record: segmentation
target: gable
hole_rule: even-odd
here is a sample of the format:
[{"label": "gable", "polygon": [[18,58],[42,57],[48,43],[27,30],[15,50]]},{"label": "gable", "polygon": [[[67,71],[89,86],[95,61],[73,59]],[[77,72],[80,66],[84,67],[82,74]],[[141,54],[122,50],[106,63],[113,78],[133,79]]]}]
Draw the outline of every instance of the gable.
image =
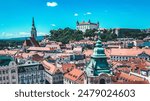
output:
[{"label": "gable", "polygon": [[140,57],[149,57],[150,55],[145,53],[146,52],[143,52],[137,55]]}]

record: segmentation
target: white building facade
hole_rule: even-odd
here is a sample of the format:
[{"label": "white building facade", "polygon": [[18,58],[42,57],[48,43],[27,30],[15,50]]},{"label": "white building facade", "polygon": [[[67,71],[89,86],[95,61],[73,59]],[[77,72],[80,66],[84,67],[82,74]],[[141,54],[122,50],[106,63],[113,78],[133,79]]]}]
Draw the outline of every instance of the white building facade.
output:
[{"label": "white building facade", "polygon": [[[0,59],[0,63],[1,64],[0,69],[0,84],[17,84],[18,82],[18,75],[17,66],[15,62],[15,61],[7,59],[12,57],[5,57],[4,61]],[[6,65],[1,65],[4,64]],[[2,64],[1,62],[3,62]]]},{"label": "white building facade", "polygon": [[86,32],[87,29],[99,29],[99,22],[95,23],[92,23],[90,20],[87,22],[84,21],[80,23],[77,21],[76,25],[76,29],[82,31],[82,32]]},{"label": "white building facade", "polygon": [[18,83],[21,84],[45,84],[45,77],[44,66],[43,68],[42,64],[38,63],[33,63],[33,62],[29,60],[24,64],[18,65]]}]

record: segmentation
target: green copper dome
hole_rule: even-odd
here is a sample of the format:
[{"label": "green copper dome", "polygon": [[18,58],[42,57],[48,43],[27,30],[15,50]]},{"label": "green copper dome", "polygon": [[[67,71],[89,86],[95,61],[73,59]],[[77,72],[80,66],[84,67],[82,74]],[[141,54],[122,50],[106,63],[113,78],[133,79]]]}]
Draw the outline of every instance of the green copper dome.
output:
[{"label": "green copper dome", "polygon": [[87,75],[90,76],[97,76],[101,74],[102,73],[109,73],[107,74],[111,73],[110,68],[110,66],[107,61],[107,58],[105,54],[104,49],[102,46],[102,42],[101,42],[100,38],[99,38],[96,43],[93,54],[91,57],[91,59],[88,65],[85,69]]},{"label": "green copper dome", "polygon": [[104,48],[102,48],[102,43],[99,38],[98,41],[96,43],[92,57],[95,58],[101,58],[99,57],[104,58],[106,58],[106,56],[104,52]]}]

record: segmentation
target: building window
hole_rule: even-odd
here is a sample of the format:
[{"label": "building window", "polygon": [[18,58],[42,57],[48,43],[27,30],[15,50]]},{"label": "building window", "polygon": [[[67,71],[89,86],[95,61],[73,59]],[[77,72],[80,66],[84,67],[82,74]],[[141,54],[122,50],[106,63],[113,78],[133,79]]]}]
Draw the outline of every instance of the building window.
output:
[{"label": "building window", "polygon": [[2,77],[0,77],[0,81],[2,81]]},{"label": "building window", "polygon": [[12,76],[12,79],[15,79],[15,76]]},{"label": "building window", "polygon": [[5,71],[3,69],[3,74],[5,74]]},{"label": "building window", "polygon": [[6,70],[7,75],[8,74],[8,70]]},{"label": "building window", "polygon": [[7,75],[6,79],[9,80],[9,77]]},{"label": "building window", "polygon": [[10,71],[12,72],[10,73],[16,73],[15,69],[14,69]]},{"label": "building window", "polygon": [[1,70],[0,73],[1,75]]},{"label": "building window", "polygon": [[12,84],[16,84],[16,82],[12,82]]},{"label": "building window", "polygon": [[5,76],[4,75],[3,80],[5,80]]}]

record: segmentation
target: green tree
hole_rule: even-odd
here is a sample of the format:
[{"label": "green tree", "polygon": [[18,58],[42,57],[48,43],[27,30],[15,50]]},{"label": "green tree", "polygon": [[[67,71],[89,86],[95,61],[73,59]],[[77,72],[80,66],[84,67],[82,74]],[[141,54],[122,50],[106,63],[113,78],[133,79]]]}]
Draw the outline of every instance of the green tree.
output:
[{"label": "green tree", "polygon": [[78,41],[82,39],[83,39],[83,33],[81,31],[72,29],[68,27],[64,29],[52,30],[50,32],[50,38],[49,39],[54,41],[58,41],[64,43],[64,44],[68,43],[68,42],[73,40],[74,41]]}]

